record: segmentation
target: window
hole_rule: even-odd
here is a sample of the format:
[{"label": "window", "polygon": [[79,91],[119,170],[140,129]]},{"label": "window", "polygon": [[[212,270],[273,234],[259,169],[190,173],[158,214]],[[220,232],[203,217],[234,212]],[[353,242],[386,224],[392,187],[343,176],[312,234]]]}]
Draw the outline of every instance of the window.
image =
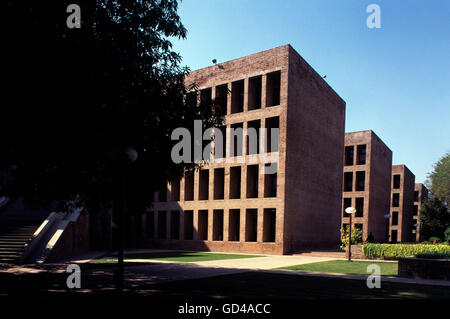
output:
[{"label": "window", "polygon": [[213,213],[213,240],[216,241],[222,241],[223,239],[223,221],[224,217],[223,210],[214,210]]},{"label": "window", "polygon": [[366,145],[358,145],[357,148],[357,165],[365,165],[366,163]]},{"label": "window", "polygon": [[391,233],[391,242],[396,243],[398,240],[398,231],[396,230],[392,230]]},{"label": "window", "polygon": [[198,236],[198,240],[207,240],[208,238],[208,210],[199,210],[198,213],[198,230],[197,228]]},{"label": "window", "polygon": [[392,212],[392,224],[393,226],[397,226],[398,224],[398,212]]},{"label": "window", "polygon": [[207,89],[202,89],[200,92],[200,103],[206,105],[211,105],[212,100],[211,97],[212,89],[210,88],[205,88]]},{"label": "window", "polygon": [[364,198],[356,198],[355,201],[355,208],[356,210],[355,217],[363,217],[364,213]]},{"label": "window", "polygon": [[393,176],[393,188],[395,189],[399,189],[400,187],[400,176],[401,175],[397,174]]},{"label": "window", "polygon": [[152,238],[154,238],[155,232],[155,215],[153,211],[149,211],[148,213],[147,211],[146,222],[146,233],[147,237]]},{"label": "window", "polygon": [[176,240],[180,239],[180,234],[179,230],[180,222],[180,212],[178,211],[171,211],[170,222],[171,226],[171,230],[170,237],[172,240]]},{"label": "window", "polygon": [[249,198],[257,198],[258,196],[258,181],[259,177],[258,172],[259,174],[259,166],[257,165],[248,165],[247,168],[247,180],[246,197]]},{"label": "window", "polygon": [[159,211],[158,214],[158,238],[161,239],[166,239],[167,231],[167,218],[166,211]]},{"label": "window", "polygon": [[234,113],[243,112],[244,98],[244,80],[240,80],[232,83],[232,91],[231,95],[232,99],[231,104],[231,113]]},{"label": "window", "polygon": [[193,238],[194,229],[193,218],[193,211],[191,210],[188,210],[184,211],[184,239],[187,240],[192,240]]},{"label": "window", "polygon": [[265,120],[266,132],[266,141],[265,139],[266,151],[267,153],[272,152],[278,152],[278,148],[279,128],[279,117],[271,117],[273,118],[268,118]]},{"label": "window", "polygon": [[245,233],[245,241],[250,242],[256,242],[257,240],[257,209],[246,209]]},{"label": "window", "polygon": [[399,195],[401,194],[397,193],[394,193],[392,199],[392,207],[399,207]]},{"label": "window", "polygon": [[222,116],[226,114],[227,112],[227,103],[228,89],[227,84],[223,84],[223,85],[216,86],[215,91],[215,111],[217,115]]},{"label": "window", "polygon": [[236,166],[234,167],[230,167],[230,199],[239,199],[241,196],[241,168],[240,166]]},{"label": "window", "polygon": [[345,166],[350,166],[354,164],[354,146],[349,146],[345,147]]},{"label": "window", "polygon": [[263,219],[263,241],[266,242],[275,242],[276,218],[276,209],[274,208],[266,208],[265,210],[264,208]]},{"label": "window", "polygon": [[345,172],[344,175],[344,192],[349,192],[353,191],[353,172]]},{"label": "window", "polygon": [[360,171],[356,172],[356,191],[364,191],[365,189],[365,171]]},{"label": "window", "polygon": [[199,172],[199,200],[208,200],[209,194],[209,170],[205,169],[201,169]]},{"label": "window", "polygon": [[280,92],[281,72],[277,71],[267,74],[266,91],[266,107],[275,106],[280,104]]},{"label": "window", "polygon": [[165,183],[160,186],[158,194],[158,201],[161,202],[166,202],[167,200],[167,185]]},{"label": "window", "polygon": [[186,201],[190,201],[194,200],[194,171],[190,171],[185,173],[185,187],[184,200]]},{"label": "window", "polygon": [[229,231],[228,240],[231,241],[239,241],[240,239],[240,210],[238,209],[230,209],[229,214]]},{"label": "window", "polygon": [[214,200],[223,199],[224,199],[224,168],[215,168],[214,171]]},{"label": "window", "polygon": [[230,126],[231,130],[230,131],[230,157],[237,156],[242,156],[243,154],[243,123],[235,123]]},{"label": "window", "polygon": [[260,133],[260,120],[256,120],[254,121],[249,121],[247,125],[247,135],[246,133],[247,141],[247,155],[257,154],[259,153]]},{"label": "window", "polygon": [[350,198],[344,198],[343,203],[343,217],[349,217],[349,216],[345,211],[345,209],[352,206],[352,199]]},{"label": "window", "polygon": [[418,215],[418,205],[414,205],[413,208],[413,215],[416,216]]},{"label": "window", "polygon": [[257,76],[249,79],[248,98],[248,111],[261,108],[261,100],[262,80],[262,76]]},{"label": "window", "polygon": [[418,191],[414,191],[414,201],[417,202],[419,201],[419,192]]},{"label": "window", "polygon": [[275,163],[271,163],[269,164],[265,164],[266,169],[265,170],[265,171],[269,171],[271,170],[266,168],[270,167],[272,165],[276,165],[276,171],[272,173],[265,173],[264,176],[264,197],[276,197],[277,195],[277,164]]},{"label": "window", "polygon": [[214,128],[214,157],[217,158],[222,158],[226,157],[226,129],[225,125],[220,127]]},{"label": "window", "polygon": [[180,180],[175,180],[171,182],[171,188],[170,195],[171,201],[179,201],[180,199]]}]

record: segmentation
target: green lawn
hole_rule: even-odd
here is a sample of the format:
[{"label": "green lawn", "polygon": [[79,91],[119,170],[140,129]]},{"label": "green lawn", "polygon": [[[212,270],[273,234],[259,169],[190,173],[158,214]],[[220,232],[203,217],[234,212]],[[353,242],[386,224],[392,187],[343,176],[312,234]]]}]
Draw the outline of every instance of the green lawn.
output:
[{"label": "green lawn", "polygon": [[[229,254],[199,252],[160,252],[156,253],[141,253],[125,254],[125,259],[138,259],[161,260],[165,261],[188,262],[195,262],[213,260],[238,259],[243,258],[248,258],[263,257],[256,255]],[[104,259],[101,261],[110,262],[116,262],[116,260],[110,260]]]},{"label": "green lawn", "polygon": [[363,261],[352,261],[350,262],[346,260],[331,260],[333,261],[328,261],[285,267],[279,268],[282,269],[297,270],[317,272],[337,273],[350,274],[355,274],[368,275],[367,268],[368,265],[373,264],[379,265],[381,269],[381,274],[387,276],[397,276],[398,272],[398,262],[385,262]]}]

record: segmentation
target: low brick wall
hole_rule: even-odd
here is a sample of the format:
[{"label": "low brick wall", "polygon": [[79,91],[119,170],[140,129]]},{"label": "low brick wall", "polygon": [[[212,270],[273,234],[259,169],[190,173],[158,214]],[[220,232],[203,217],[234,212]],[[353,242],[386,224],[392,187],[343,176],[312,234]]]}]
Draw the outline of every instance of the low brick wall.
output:
[{"label": "low brick wall", "polygon": [[[351,258],[354,259],[366,259],[366,258],[363,253],[362,246],[360,245],[352,245],[351,248]],[[347,257],[348,248],[347,246],[346,251],[346,255]]]},{"label": "low brick wall", "polygon": [[450,280],[450,260],[428,259],[420,258],[409,257],[405,258],[399,258],[398,263],[398,276],[401,277],[423,279]]}]

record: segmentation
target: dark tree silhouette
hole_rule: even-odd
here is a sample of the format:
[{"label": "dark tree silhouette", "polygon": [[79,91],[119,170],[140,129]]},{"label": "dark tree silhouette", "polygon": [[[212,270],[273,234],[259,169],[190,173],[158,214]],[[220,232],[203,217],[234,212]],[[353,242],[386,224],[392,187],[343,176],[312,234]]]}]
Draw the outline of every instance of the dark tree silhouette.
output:
[{"label": "dark tree silhouette", "polygon": [[[181,56],[172,50],[170,38],[185,38],[187,32],[177,16],[177,0],[108,0],[74,1],[8,1],[6,15],[7,34],[3,41],[3,63],[4,93],[0,116],[1,144],[0,169],[3,173],[1,182],[2,192],[13,197],[21,196],[31,205],[49,206],[57,200],[64,203],[77,198],[94,213],[98,204],[111,202],[114,196],[115,163],[118,155],[126,147],[131,147],[138,151],[138,159],[129,166],[126,191],[128,212],[142,210],[152,199],[151,193],[162,183],[180,177],[185,169],[192,169],[195,164],[174,164],[169,155],[175,141],[171,141],[171,131],[177,127],[193,127],[193,119],[202,119],[204,128],[220,125],[222,119],[210,105],[185,102],[184,77],[188,69],[181,66]],[[68,29],[66,8],[71,3],[77,3],[81,9],[81,28]]]}]

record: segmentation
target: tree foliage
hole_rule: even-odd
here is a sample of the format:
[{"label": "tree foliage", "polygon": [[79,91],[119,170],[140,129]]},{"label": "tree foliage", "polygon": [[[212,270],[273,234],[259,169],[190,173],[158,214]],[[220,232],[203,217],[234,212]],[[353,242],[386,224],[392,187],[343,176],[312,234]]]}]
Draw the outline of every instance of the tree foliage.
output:
[{"label": "tree foliage", "polygon": [[433,171],[428,175],[428,179],[427,183],[431,189],[432,193],[447,205],[450,203],[450,153],[446,153],[433,167]]},{"label": "tree foliage", "polygon": [[127,191],[128,201],[131,210],[141,210],[151,199],[150,194],[164,182],[180,177],[185,169],[192,169],[195,165],[174,164],[170,157],[170,151],[175,141],[171,141],[171,131],[178,127],[192,127],[194,119],[201,119],[205,128],[220,124],[222,119],[210,105],[186,104],[184,97],[187,91],[184,84],[184,77],[189,70],[181,65],[181,57],[173,49],[169,38],[185,38],[187,33],[178,16],[176,0],[84,0],[76,2],[81,6],[81,28],[69,29],[66,24],[68,5],[73,1],[32,1],[8,1],[6,20],[8,31],[3,49],[5,65],[3,72],[6,80],[4,101],[0,115],[1,145],[0,168],[4,177],[1,182],[5,194],[14,197],[22,196],[29,203],[48,207],[55,199],[65,201],[80,198],[84,205],[93,206],[97,203],[111,200],[113,196],[114,159],[123,147],[131,147],[138,151],[138,159],[130,166]]},{"label": "tree foliage", "polygon": [[427,239],[431,237],[439,237],[440,239],[444,238],[444,233],[446,229],[450,224],[450,213],[445,205],[441,201],[440,199],[434,196],[430,196],[422,205],[420,215],[420,222],[421,224],[420,229],[422,238]]}]

